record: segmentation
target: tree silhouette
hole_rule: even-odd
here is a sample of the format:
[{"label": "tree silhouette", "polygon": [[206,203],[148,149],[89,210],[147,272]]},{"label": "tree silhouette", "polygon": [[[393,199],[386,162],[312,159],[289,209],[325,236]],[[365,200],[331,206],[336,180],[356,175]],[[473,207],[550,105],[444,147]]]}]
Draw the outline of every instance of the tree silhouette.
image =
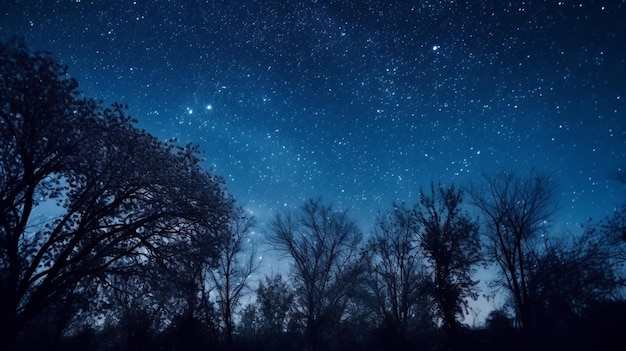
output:
[{"label": "tree silhouette", "polygon": [[396,328],[402,333],[409,333],[415,325],[431,320],[430,311],[430,299],[427,289],[427,275],[424,254],[420,251],[419,238],[416,234],[417,220],[416,213],[403,205],[397,205],[390,211],[379,216],[373,237],[368,241],[368,281],[373,299],[375,313],[378,317],[378,321],[388,327]]},{"label": "tree silhouette", "polygon": [[497,173],[494,177],[486,176],[484,185],[470,187],[469,193],[473,202],[483,214],[484,218],[487,254],[499,269],[503,287],[511,294],[518,324],[524,328],[530,327],[533,306],[531,292],[529,285],[529,276],[534,268],[536,253],[536,241],[540,240],[557,209],[557,195],[555,185],[547,175],[531,173],[525,178],[512,171]]},{"label": "tree silhouette", "polygon": [[[621,263],[626,263],[626,199],[622,199],[622,201],[615,206],[614,211],[603,219],[599,224],[599,228],[608,239],[612,241],[615,247],[620,254]],[[613,178],[623,187],[626,186],[626,168],[619,168],[616,174]],[[626,132],[624,132],[625,141],[626,139]]]},{"label": "tree silhouette", "polygon": [[279,273],[271,277],[266,277],[264,282],[261,281],[256,292],[256,296],[260,317],[260,327],[262,331],[271,335],[278,335],[286,330],[290,311],[295,297],[295,293]]},{"label": "tree silhouette", "polygon": [[49,53],[29,51],[23,41],[17,39],[0,45],[0,195],[0,319],[2,323],[0,338],[10,348],[25,324],[51,305],[84,288],[86,283],[100,282],[106,290],[109,275],[125,274],[157,257],[171,245],[194,248],[197,227],[205,228],[214,247],[222,243],[222,229],[232,210],[232,199],[224,193],[221,179],[212,176],[202,169],[195,147],[180,147],[160,141],[145,131],[138,130],[119,103],[107,108],[92,100],[81,98],[76,81],[67,75],[67,68],[55,62]]},{"label": "tree silhouette", "polygon": [[535,249],[536,253],[532,262],[533,268],[529,270],[528,281],[529,296],[532,298],[533,324],[544,329],[568,326],[574,318],[583,315],[588,307],[608,298],[616,293],[618,288],[624,279],[619,277],[619,266],[616,261],[616,251],[610,240],[600,232],[590,228],[579,235],[564,235],[558,238],[546,238],[541,246]]},{"label": "tree silhouette", "polygon": [[419,204],[416,206],[418,227],[416,231],[420,239],[419,243],[430,266],[432,277],[432,292],[437,311],[437,316],[441,318],[444,327],[453,330],[459,327],[459,319],[469,308],[468,299],[477,299],[476,284],[479,282],[473,279],[476,267],[482,260],[478,224],[462,211],[463,192],[452,185],[448,187],[438,186],[431,184],[429,193],[421,191]]},{"label": "tree silhouette", "polygon": [[228,222],[224,235],[228,238],[219,255],[216,267],[208,270],[208,279],[217,296],[217,306],[221,319],[228,349],[233,350],[234,346],[233,336],[234,330],[234,316],[250,277],[257,269],[259,265],[255,250],[245,247],[251,229],[254,224],[254,219],[246,216],[242,210]]},{"label": "tree silhouette", "polygon": [[283,279],[282,274],[275,274],[261,279],[254,295],[255,301],[247,305],[241,314],[241,322],[238,331],[238,337],[252,343],[255,349],[264,350],[293,349],[303,345],[299,337],[299,333],[289,329],[292,318],[295,296],[295,292],[289,282]]},{"label": "tree silhouette", "polygon": [[270,224],[270,242],[279,250],[292,260],[293,264],[291,273],[296,294],[296,306],[293,317],[302,322],[310,345],[314,350],[327,349],[329,343],[337,334],[343,320],[347,317],[346,312],[352,292],[360,282],[363,266],[359,259],[359,252],[362,235],[358,228],[345,211],[335,211],[331,206],[323,204],[321,200],[307,200],[295,215],[289,212],[276,215]]}]

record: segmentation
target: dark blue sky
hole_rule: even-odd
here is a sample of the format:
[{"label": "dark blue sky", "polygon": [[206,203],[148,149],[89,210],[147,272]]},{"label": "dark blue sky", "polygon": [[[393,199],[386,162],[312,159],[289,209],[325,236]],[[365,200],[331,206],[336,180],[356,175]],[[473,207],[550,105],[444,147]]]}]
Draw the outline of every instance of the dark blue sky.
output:
[{"label": "dark blue sky", "polygon": [[129,113],[139,120],[139,125],[160,137],[198,143],[205,152],[207,167],[225,178],[229,191],[263,222],[278,209],[300,206],[307,197],[319,196],[349,210],[366,231],[379,210],[388,210],[394,201],[416,202],[419,188],[435,181],[461,184],[497,170],[515,167],[525,171],[531,168],[553,173],[560,188],[563,219],[569,229],[607,214],[624,198],[624,189],[609,177],[626,163],[626,7],[625,1],[252,1],[45,1],[1,0],[0,33],[4,40],[14,34],[25,37],[30,48],[48,50],[69,67],[86,96],[129,104]]}]

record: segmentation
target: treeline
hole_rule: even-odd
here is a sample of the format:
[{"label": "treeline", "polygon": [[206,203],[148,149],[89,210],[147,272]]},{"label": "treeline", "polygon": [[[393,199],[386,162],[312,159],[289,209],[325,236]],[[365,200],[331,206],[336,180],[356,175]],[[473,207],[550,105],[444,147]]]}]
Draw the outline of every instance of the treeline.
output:
[{"label": "treeline", "polygon": [[[421,190],[417,204],[395,204],[379,215],[373,233],[363,233],[349,213],[319,199],[306,200],[298,210],[276,213],[267,227],[268,243],[290,263],[289,274],[254,278],[260,264],[248,238],[255,223],[227,192],[222,179],[202,169],[198,147],[161,141],[145,131],[137,129],[120,104],[104,107],[102,102],[82,97],[76,81],[46,52],[31,52],[20,38],[0,43],[0,326],[0,339],[8,350],[189,350],[212,349],[245,350],[396,350],[607,349],[619,342],[626,323],[626,303],[623,296],[626,255],[626,204],[580,234],[560,233],[550,226],[558,211],[558,192],[550,176],[539,172],[505,171],[486,176],[464,187],[434,183]],[[480,328],[462,324],[472,299],[495,292],[504,300]],[[489,266],[497,273],[487,292],[479,289],[477,271]]]}]

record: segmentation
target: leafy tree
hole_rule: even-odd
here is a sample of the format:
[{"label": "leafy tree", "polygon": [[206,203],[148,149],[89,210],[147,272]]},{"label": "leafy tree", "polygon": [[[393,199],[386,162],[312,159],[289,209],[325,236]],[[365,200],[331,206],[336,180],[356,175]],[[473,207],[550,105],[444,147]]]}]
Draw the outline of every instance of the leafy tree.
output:
[{"label": "leafy tree", "polygon": [[0,338],[8,345],[12,345],[25,324],[51,305],[97,281],[105,289],[110,286],[106,277],[130,272],[158,257],[173,245],[191,250],[195,245],[198,226],[208,233],[203,244],[221,245],[224,226],[232,211],[232,199],[224,193],[222,180],[201,169],[196,147],[178,147],[171,143],[165,143],[133,126],[133,120],[125,115],[123,106],[116,104],[107,109],[94,100],[79,97],[77,81],[67,75],[67,68],[55,62],[49,53],[29,51],[22,40],[0,43],[0,193],[0,320],[5,327],[0,329]]},{"label": "leafy tree", "polygon": [[[180,242],[160,248],[158,255],[131,268],[127,268],[124,274],[106,275],[106,287],[96,282],[88,287],[85,283],[78,294],[82,299],[87,299],[90,304],[83,304],[83,308],[73,312],[81,322],[73,325],[66,333],[73,334],[82,332],[86,329],[100,330],[103,323],[108,327],[104,332],[114,335],[118,343],[125,345],[130,341],[124,339],[129,333],[125,332],[127,325],[133,325],[131,321],[125,321],[140,311],[150,323],[144,333],[158,334],[162,332],[170,340],[161,340],[160,344],[180,347],[184,345],[199,344],[217,340],[219,334],[218,330],[219,316],[214,309],[213,302],[209,301],[205,279],[207,270],[213,268],[215,259],[204,255],[215,250],[214,246],[208,251],[201,247],[203,234],[198,227],[199,232],[195,234],[193,248]],[[105,337],[106,341],[112,337]]]},{"label": "leafy tree", "polygon": [[310,345],[314,350],[327,349],[340,330],[342,322],[349,317],[346,312],[352,294],[361,282],[363,267],[359,254],[362,235],[354,221],[350,219],[346,211],[335,211],[331,205],[326,205],[320,200],[311,199],[305,202],[296,214],[288,212],[276,215],[269,225],[271,233],[270,242],[293,261],[292,278],[296,294],[294,318],[302,322]]},{"label": "leafy tree", "polygon": [[180,325],[201,323],[211,338],[216,340],[220,335],[220,326],[221,316],[210,296],[216,286],[210,280],[211,271],[216,269],[223,260],[224,252],[233,246],[229,243],[233,223],[240,212],[235,210],[230,215],[229,223],[224,225],[219,236],[224,238],[221,245],[215,245],[214,239],[215,233],[210,229],[202,226],[194,225],[194,238],[192,246],[185,242],[169,245],[161,249],[158,256],[145,264],[139,272],[140,278],[134,280],[134,286],[129,286],[127,291],[135,292],[144,302],[145,307],[155,311],[154,318],[162,319],[163,323],[160,328],[166,327],[170,321],[177,321],[179,325],[174,325],[172,332],[176,332]]},{"label": "leafy tree", "polygon": [[[599,223],[599,228],[609,240],[611,240],[617,251],[619,252],[622,263],[626,263],[626,198],[624,198],[621,203],[617,204],[614,209],[613,213],[610,214]],[[619,168],[615,176],[614,177],[622,187],[626,186],[626,168]],[[624,136],[626,141],[626,130]],[[621,191],[625,191],[624,187]]]},{"label": "leafy tree", "polygon": [[[626,203],[620,205],[615,209],[614,213],[607,217],[603,222],[601,226],[605,231],[609,237],[615,241],[616,245],[624,245],[626,242]],[[624,257],[626,260],[626,252]]]},{"label": "leafy tree", "polygon": [[237,327],[237,333],[241,338],[254,341],[258,341],[261,328],[260,327],[260,319],[258,310],[257,306],[253,303],[249,303],[241,310],[241,320]]},{"label": "leafy tree", "polygon": [[[155,349],[155,326],[150,312],[141,306],[128,305],[123,307],[123,312],[120,316],[119,321],[108,321],[103,329],[103,338],[99,346],[99,349],[128,351],[135,350],[151,350]],[[135,300],[133,303],[142,302]]]},{"label": "leafy tree", "polygon": [[458,319],[469,309],[468,299],[477,299],[476,286],[478,282],[472,278],[477,266],[482,260],[478,224],[462,211],[463,191],[452,186],[436,188],[432,183],[429,192],[420,191],[420,203],[416,206],[418,227],[416,228],[419,238],[419,243],[430,266],[432,277],[432,292],[438,315],[446,329],[457,329],[460,323]]},{"label": "leafy tree", "polygon": [[511,295],[516,314],[518,324],[524,328],[530,327],[533,306],[529,280],[535,263],[537,240],[541,240],[547,229],[547,225],[557,210],[557,195],[555,185],[547,175],[531,173],[524,178],[515,172],[498,172],[494,177],[485,176],[485,183],[481,186],[472,186],[469,191],[471,199],[484,216],[487,255],[497,266],[502,279],[500,283]]},{"label": "leafy tree", "polygon": [[265,277],[265,282],[261,281],[256,291],[256,297],[260,318],[260,329],[264,332],[268,334],[278,335],[286,330],[288,323],[289,314],[291,310],[294,301],[295,293],[287,282],[283,278],[281,274],[277,274],[272,277]]},{"label": "leafy tree", "polygon": [[298,334],[289,329],[289,325],[292,320],[291,315],[295,296],[295,292],[290,284],[279,273],[272,276],[266,276],[259,283],[254,295],[255,301],[248,304],[241,314],[241,322],[238,327],[240,340],[246,341],[254,345],[254,349],[262,350],[293,349],[302,347],[302,341]]},{"label": "leafy tree", "polygon": [[533,323],[544,327],[567,327],[571,320],[585,314],[587,308],[612,297],[623,282],[623,278],[619,277],[619,263],[615,259],[615,249],[612,242],[600,232],[590,229],[579,235],[567,235],[560,238],[547,238],[533,261],[533,268],[529,273],[528,286],[534,307]]}]

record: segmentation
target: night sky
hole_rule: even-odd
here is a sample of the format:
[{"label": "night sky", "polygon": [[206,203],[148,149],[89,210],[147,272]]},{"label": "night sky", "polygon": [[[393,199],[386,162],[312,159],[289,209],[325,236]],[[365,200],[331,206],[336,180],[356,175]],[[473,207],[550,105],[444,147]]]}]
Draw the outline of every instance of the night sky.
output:
[{"label": "night sky", "polygon": [[390,210],[393,201],[415,203],[420,188],[435,182],[462,184],[502,169],[538,170],[553,173],[562,195],[559,229],[575,230],[580,224],[606,216],[624,197],[624,188],[610,177],[626,163],[626,1],[329,1],[242,0],[234,1],[47,1],[0,1],[0,37],[23,36],[31,49],[49,50],[78,79],[85,96],[129,105],[129,114],[139,120],[139,126],[160,137],[199,144],[208,169],[225,178],[228,191],[259,219],[258,234],[274,211],[300,206],[306,198],[319,196],[341,208],[347,208],[367,233],[378,211]]}]

